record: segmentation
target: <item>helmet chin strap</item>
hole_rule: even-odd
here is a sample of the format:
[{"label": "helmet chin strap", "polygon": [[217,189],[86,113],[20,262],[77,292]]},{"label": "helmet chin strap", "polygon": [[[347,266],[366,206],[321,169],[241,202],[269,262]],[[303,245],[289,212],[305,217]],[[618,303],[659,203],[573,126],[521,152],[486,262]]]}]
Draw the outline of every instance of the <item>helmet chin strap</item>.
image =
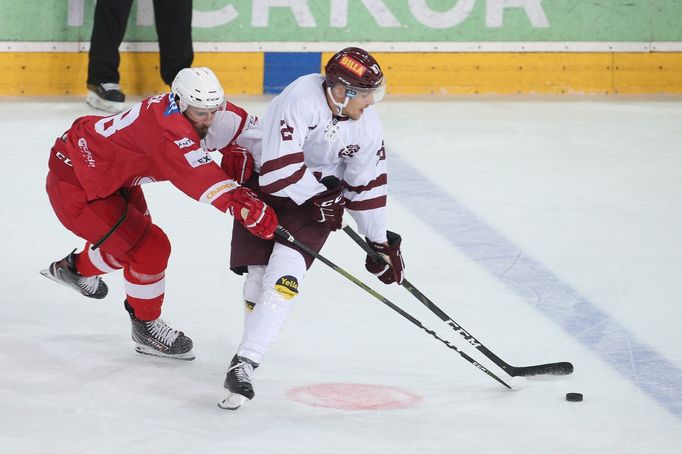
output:
[{"label": "helmet chin strap", "polygon": [[347,105],[350,100],[349,96],[345,96],[345,99],[343,103],[341,103],[337,102],[332,94],[331,89],[332,88],[328,87],[326,88],[327,94],[327,95],[336,108],[336,111],[333,113],[337,116],[345,116],[347,115],[343,114],[343,110]]}]

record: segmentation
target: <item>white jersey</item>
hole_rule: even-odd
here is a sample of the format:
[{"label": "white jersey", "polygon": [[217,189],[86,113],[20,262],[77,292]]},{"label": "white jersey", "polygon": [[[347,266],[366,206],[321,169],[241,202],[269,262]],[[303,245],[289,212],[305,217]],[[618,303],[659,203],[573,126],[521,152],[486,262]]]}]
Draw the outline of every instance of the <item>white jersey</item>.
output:
[{"label": "white jersey", "polygon": [[[359,231],[372,241],[383,242],[387,241],[385,211],[387,192],[387,176],[382,127],[378,115],[373,106],[368,106],[358,120],[333,116],[323,87],[324,77],[318,73],[299,77],[271,102],[260,126],[243,134],[237,141],[251,150],[260,173],[259,184],[264,192],[277,196],[290,198],[300,205],[315,195],[327,190],[319,179],[332,175],[337,177],[345,183],[346,208],[357,223]],[[262,127],[262,145],[256,131]]]},{"label": "white jersey", "polygon": [[224,106],[217,112],[205,138],[201,142],[202,147],[208,151],[217,151],[233,143],[239,135],[253,127],[258,123],[258,118],[254,115],[249,114],[243,109],[227,101]]}]

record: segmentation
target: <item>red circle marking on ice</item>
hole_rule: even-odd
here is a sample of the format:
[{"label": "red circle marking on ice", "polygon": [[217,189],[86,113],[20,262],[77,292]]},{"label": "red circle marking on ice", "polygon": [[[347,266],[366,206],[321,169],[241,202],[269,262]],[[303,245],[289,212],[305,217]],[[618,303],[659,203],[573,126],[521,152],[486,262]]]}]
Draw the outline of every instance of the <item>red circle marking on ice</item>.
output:
[{"label": "red circle marking on ice", "polygon": [[287,398],[310,406],[332,408],[343,410],[367,410],[408,408],[414,406],[421,400],[422,397],[402,389],[388,386],[347,383],[327,383],[310,385],[294,388],[287,391]]}]

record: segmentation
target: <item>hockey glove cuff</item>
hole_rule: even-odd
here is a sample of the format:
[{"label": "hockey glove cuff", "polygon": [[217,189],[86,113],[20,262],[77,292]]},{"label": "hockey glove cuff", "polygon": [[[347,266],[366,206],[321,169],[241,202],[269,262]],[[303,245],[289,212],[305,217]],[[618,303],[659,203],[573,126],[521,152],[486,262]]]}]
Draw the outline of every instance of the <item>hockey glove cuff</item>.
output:
[{"label": "hockey glove cuff", "polygon": [[239,187],[232,191],[232,200],[229,209],[234,218],[253,234],[263,239],[269,240],[273,238],[278,224],[278,219],[276,214],[272,208],[259,199],[255,193],[249,189],[244,187]]},{"label": "hockey glove cuff", "polygon": [[321,182],[329,189],[316,195],[310,199],[311,207],[311,216],[316,222],[325,223],[329,226],[330,230],[334,231],[342,228],[342,221],[345,205],[345,200],[342,192],[343,186],[341,182],[337,177],[325,177]]},{"label": "hockey glove cuff", "polygon": [[219,150],[222,155],[221,168],[233,179],[239,183],[242,184],[250,179],[253,173],[254,163],[253,157],[247,149],[237,144],[231,144]]},{"label": "hockey glove cuff", "polygon": [[388,244],[375,243],[368,240],[366,241],[374,251],[380,255],[379,259],[375,260],[373,256],[367,254],[365,266],[368,271],[377,276],[380,280],[386,284],[390,284],[396,281],[399,285],[403,283],[404,275],[404,269],[405,267],[400,248],[401,242],[401,235],[387,230]]}]

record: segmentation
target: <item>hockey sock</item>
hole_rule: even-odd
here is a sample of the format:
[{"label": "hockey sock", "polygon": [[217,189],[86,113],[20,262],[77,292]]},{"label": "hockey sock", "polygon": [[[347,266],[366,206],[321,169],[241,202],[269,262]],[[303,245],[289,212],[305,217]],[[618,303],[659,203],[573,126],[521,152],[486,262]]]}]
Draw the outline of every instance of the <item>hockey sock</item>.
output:
[{"label": "hockey sock", "polygon": [[85,246],[85,249],[76,255],[75,262],[76,270],[83,276],[88,277],[90,276],[106,274],[117,270],[123,268],[123,265],[117,261],[114,257],[109,254],[103,253],[101,249],[91,250],[91,243],[87,242]]},{"label": "hockey sock", "polygon": [[133,309],[136,318],[147,321],[154,320],[160,316],[165,293],[165,272],[171,249],[167,236],[158,226],[152,224],[148,234],[130,255],[130,263],[124,270],[124,284],[128,302]]},{"label": "hockey sock", "polygon": [[154,320],[160,317],[161,311],[161,307],[165,294],[165,272],[158,275],[150,275],[138,273],[129,267],[124,270],[124,285],[128,303],[133,309],[135,317],[141,320],[148,321]]},{"label": "hockey sock", "polygon": [[[274,248],[262,279],[262,290],[253,310],[246,318],[243,338],[237,354],[247,358],[257,363],[261,362],[264,355],[276,339],[285,323],[299,290],[299,284],[305,275],[306,269],[305,260],[299,252],[286,246],[276,244]],[[253,273],[255,278],[258,273]]]}]

